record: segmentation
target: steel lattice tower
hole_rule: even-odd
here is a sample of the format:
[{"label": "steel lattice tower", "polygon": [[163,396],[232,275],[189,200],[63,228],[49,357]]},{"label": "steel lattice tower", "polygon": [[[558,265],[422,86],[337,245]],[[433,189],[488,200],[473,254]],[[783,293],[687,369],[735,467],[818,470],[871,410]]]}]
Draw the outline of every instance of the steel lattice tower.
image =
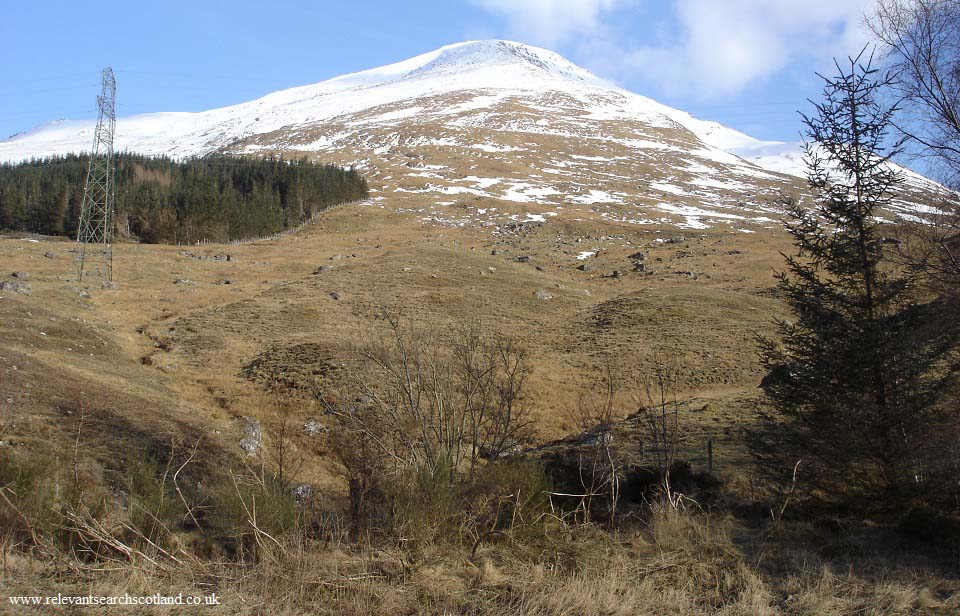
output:
[{"label": "steel lattice tower", "polygon": [[78,281],[82,281],[84,273],[96,273],[103,283],[112,283],[112,255],[114,200],[114,190],[113,147],[116,117],[115,110],[116,84],[112,68],[107,67],[102,72],[102,90],[98,99],[99,113],[83,196],[77,238],[78,248],[77,267]]}]

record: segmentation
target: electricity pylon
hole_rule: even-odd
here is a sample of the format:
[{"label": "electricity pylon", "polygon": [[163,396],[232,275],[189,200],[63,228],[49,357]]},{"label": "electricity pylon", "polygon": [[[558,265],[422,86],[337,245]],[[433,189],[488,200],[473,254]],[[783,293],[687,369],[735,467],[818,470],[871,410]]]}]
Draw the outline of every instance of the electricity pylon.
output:
[{"label": "electricity pylon", "polygon": [[112,283],[112,255],[114,200],[113,144],[116,118],[115,109],[116,83],[112,69],[108,67],[102,71],[102,90],[98,99],[99,113],[83,196],[77,237],[78,249],[77,266],[78,282],[82,281],[84,273],[96,273],[104,284]]}]

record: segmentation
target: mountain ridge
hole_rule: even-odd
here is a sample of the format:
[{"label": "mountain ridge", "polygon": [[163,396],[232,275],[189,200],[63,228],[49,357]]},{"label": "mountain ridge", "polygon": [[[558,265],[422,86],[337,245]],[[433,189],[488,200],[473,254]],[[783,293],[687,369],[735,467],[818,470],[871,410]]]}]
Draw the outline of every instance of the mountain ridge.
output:
[{"label": "mountain ridge", "polygon": [[[694,228],[723,224],[768,226],[782,214],[772,199],[781,192],[802,192],[804,170],[796,144],[760,141],[743,133],[610,84],[552,51],[511,41],[485,40],[455,43],[403,61],[273,93],[251,101],[198,113],[162,112],[118,119],[116,149],[179,158],[216,152],[240,155],[305,155],[360,168],[370,179],[374,199],[422,213],[424,220],[440,224],[492,224],[530,209],[535,217],[567,215],[631,224],[668,224]],[[92,140],[93,122],[60,121],[0,142],[0,161],[85,151]],[[928,187],[917,175],[904,198],[891,208],[891,218],[918,218],[913,204]],[[479,213],[472,216],[454,215],[448,207],[468,205]]]},{"label": "mountain ridge", "polygon": [[[200,112],[154,112],[118,118],[120,125],[139,119],[155,119],[161,122],[177,119],[202,121],[208,118],[214,122],[223,116],[236,118],[238,112],[252,113],[259,109],[292,105],[351,89],[361,90],[375,86],[397,85],[443,73],[448,85],[435,91],[484,88],[535,90],[543,84],[520,81],[508,82],[509,75],[502,71],[503,66],[534,68],[542,75],[553,77],[555,81],[570,80],[580,85],[594,86],[642,99],[652,112],[668,117],[689,129],[708,144],[715,140],[724,145],[737,145],[774,142],[762,142],[715,122],[696,119],[686,112],[668,107],[648,98],[625,90],[596,76],[552,51],[512,41],[494,39],[461,42],[445,46],[400,62],[336,77],[320,82],[274,92],[254,100]],[[90,147],[81,140],[64,142],[62,128],[84,137],[95,126],[93,121],[59,119],[19,133],[0,142],[0,160],[13,162],[31,157],[68,153],[62,145],[76,146],[71,152],[81,152]],[[54,137],[61,145],[39,151],[23,141],[28,137],[49,131],[59,131]],[[470,70],[470,84],[449,82],[450,74],[462,73],[465,68]],[[207,150],[202,146],[195,149],[188,148],[182,155],[199,155]],[[314,119],[329,117],[342,110],[336,109],[327,113],[316,115]],[[123,144],[124,134],[118,129],[117,140]],[[496,73],[477,70],[496,66]],[[376,101],[381,104],[403,99],[395,96],[393,100]],[[355,102],[361,105],[370,102],[360,100]]]}]

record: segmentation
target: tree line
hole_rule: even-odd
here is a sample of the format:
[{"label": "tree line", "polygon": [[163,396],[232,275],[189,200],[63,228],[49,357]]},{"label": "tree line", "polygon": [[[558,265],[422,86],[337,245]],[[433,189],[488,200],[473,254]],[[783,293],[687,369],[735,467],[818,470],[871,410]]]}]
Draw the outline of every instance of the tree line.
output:
[{"label": "tree line", "polygon": [[[338,203],[365,198],[368,194],[366,181],[356,170],[299,159],[268,158],[254,159],[221,155],[178,161],[165,157],[152,157],[122,152],[115,157],[115,184],[116,230],[118,237],[150,243],[193,243],[200,240],[223,241],[278,232],[297,225],[318,212]],[[0,229],[75,237],[89,160],[87,155],[67,155],[0,165]]]}]

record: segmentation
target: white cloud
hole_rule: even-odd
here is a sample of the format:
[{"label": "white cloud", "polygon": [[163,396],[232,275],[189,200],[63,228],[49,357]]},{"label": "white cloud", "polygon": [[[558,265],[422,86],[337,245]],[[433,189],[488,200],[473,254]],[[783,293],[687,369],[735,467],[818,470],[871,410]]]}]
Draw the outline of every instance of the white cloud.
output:
[{"label": "white cloud", "polygon": [[602,18],[615,8],[627,4],[629,0],[471,0],[475,5],[504,17],[512,34],[517,35],[526,41],[547,45],[555,45],[565,42],[574,36],[586,34],[596,34],[602,23]]},{"label": "white cloud", "polygon": [[643,45],[630,49],[621,62],[623,69],[638,72],[665,89],[684,91],[696,87],[707,97],[734,94],[752,82],[770,76],[797,59],[808,58],[821,62],[836,56],[855,55],[868,39],[860,22],[868,2],[864,0],[806,0],[799,2],[776,0],[678,0],[674,7],[678,33],[674,40],[664,45]]},{"label": "white cloud", "polygon": [[802,59],[825,63],[832,58],[855,54],[869,39],[861,23],[863,12],[873,4],[870,0],[674,0],[657,15],[653,9],[668,4],[629,0],[472,0],[476,5],[505,18],[511,34],[530,42],[556,46],[570,42],[581,57],[590,58],[589,66],[608,76],[627,78],[641,77],[666,92],[712,98],[732,95]]}]

